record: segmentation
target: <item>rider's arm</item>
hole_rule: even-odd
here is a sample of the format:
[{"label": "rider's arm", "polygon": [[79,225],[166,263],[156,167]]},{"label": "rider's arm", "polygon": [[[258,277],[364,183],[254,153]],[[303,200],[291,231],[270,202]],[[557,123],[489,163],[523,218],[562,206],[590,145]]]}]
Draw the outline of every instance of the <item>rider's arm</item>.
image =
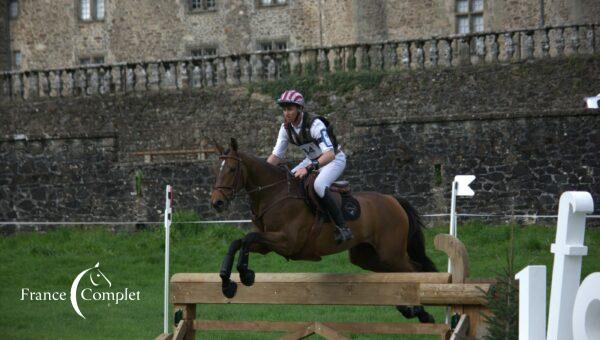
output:
[{"label": "rider's arm", "polygon": [[317,159],[318,163],[317,168],[323,167],[335,159],[335,154],[333,145],[328,135],[326,126],[321,120],[315,119],[311,127],[310,132],[312,137],[320,140],[319,145],[318,145],[322,152],[321,156]]},{"label": "rider's arm", "polygon": [[333,150],[334,149],[332,149],[325,152],[318,158],[319,168],[320,168],[326,165],[335,159],[335,154]]},{"label": "rider's arm", "polygon": [[267,158],[267,162],[273,165],[278,165],[280,163],[281,159],[275,155],[273,154],[272,154]]},{"label": "rider's arm", "polygon": [[268,163],[275,165],[279,164],[279,163],[284,156],[288,146],[288,138],[287,133],[283,124],[282,124],[280,129],[278,135],[277,141],[272,153],[267,160]]}]

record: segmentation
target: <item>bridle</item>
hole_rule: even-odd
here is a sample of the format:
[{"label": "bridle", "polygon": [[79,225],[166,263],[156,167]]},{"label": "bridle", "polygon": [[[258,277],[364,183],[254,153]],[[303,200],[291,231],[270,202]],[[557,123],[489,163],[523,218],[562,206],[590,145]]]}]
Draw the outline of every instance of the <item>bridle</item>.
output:
[{"label": "bridle", "polygon": [[[240,164],[242,160],[238,157],[229,155],[222,155],[218,158],[224,160],[229,159],[233,159],[237,161],[236,164],[234,182],[232,186],[214,185],[213,189],[218,191],[229,201],[233,200],[238,190],[238,185],[241,180],[241,168]],[[289,180],[290,179],[286,178],[264,186],[258,186],[255,188],[247,191],[248,194],[261,191],[268,188]],[[224,190],[228,190],[232,195],[228,195]]]},{"label": "bridle", "polygon": [[[227,159],[233,159],[237,161],[236,164],[234,182],[232,186],[225,186],[221,185],[217,186],[215,182],[213,189],[218,191],[229,201],[233,200],[236,194],[238,183],[241,179],[240,178],[240,172],[241,166],[240,168],[241,158],[229,155],[222,155],[218,158],[224,161]],[[227,193],[223,190],[230,190],[231,196],[227,195]]]}]

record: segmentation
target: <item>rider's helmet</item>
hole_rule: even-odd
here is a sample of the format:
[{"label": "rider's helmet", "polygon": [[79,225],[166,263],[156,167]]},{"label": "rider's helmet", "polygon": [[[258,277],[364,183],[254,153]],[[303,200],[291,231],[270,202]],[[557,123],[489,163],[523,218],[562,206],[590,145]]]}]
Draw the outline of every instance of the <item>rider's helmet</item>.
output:
[{"label": "rider's helmet", "polygon": [[303,108],[305,104],[303,95],[299,92],[294,90],[288,90],[284,92],[283,92],[277,101],[277,103],[281,106],[289,105],[290,104],[294,104],[299,106]]}]

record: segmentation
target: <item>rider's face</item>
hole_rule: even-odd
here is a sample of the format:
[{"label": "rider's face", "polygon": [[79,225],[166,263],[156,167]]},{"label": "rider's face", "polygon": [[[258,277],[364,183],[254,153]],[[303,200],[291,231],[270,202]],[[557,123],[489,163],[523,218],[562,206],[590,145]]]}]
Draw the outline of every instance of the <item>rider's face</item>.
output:
[{"label": "rider's face", "polygon": [[283,112],[286,124],[290,122],[294,123],[298,123],[297,121],[299,117],[299,111],[297,106],[295,105],[287,105],[283,107]]}]

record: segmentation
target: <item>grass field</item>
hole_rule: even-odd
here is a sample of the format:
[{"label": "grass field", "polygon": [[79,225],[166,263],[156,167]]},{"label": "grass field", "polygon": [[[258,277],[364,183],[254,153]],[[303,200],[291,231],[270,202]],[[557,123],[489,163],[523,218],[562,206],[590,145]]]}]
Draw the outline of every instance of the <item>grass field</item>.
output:
[{"label": "grass field", "polygon": [[[113,233],[99,229],[85,230],[65,228],[43,234],[37,233],[19,234],[0,238],[0,298],[0,333],[4,339],[150,339],[162,332],[163,249],[163,229],[130,233]],[[198,318],[231,320],[356,321],[402,321],[402,316],[392,307],[360,307],[256,306],[212,305],[198,308]],[[172,272],[218,272],[223,255],[230,241],[243,235],[243,230],[227,226],[200,227],[196,225],[176,224],[172,237]],[[473,222],[459,225],[459,235],[469,251],[471,261],[472,277],[491,277],[504,269],[511,231],[510,226],[492,226]],[[68,298],[75,275],[98,262],[101,270],[112,283],[112,290],[121,291],[126,287],[131,291],[140,291],[140,301],[128,301],[117,304],[104,301],[80,301],[79,306],[86,320],[76,314]],[[551,275],[552,259],[549,249],[555,235],[554,227],[533,226],[515,227],[516,268],[520,269],[529,264],[545,264]],[[289,262],[275,254],[250,256],[250,267],[259,272],[361,272],[350,264],[346,254],[342,253],[319,262]],[[582,278],[594,271],[600,271],[600,230],[587,229],[585,242],[590,250],[583,262]],[[247,334],[224,332],[207,332],[196,336],[203,339],[255,339],[276,338],[281,333]],[[439,268],[445,269],[447,259],[443,253],[433,250],[432,240],[436,233],[447,233],[447,226],[425,230],[430,255]],[[22,300],[23,288],[39,292],[66,292],[67,300],[41,301]],[[393,337],[356,334],[353,338],[368,339],[384,339]],[[439,322],[442,318],[442,308],[430,308]],[[416,337],[406,339],[434,339],[438,337]],[[190,218],[182,215],[180,219]]]}]

